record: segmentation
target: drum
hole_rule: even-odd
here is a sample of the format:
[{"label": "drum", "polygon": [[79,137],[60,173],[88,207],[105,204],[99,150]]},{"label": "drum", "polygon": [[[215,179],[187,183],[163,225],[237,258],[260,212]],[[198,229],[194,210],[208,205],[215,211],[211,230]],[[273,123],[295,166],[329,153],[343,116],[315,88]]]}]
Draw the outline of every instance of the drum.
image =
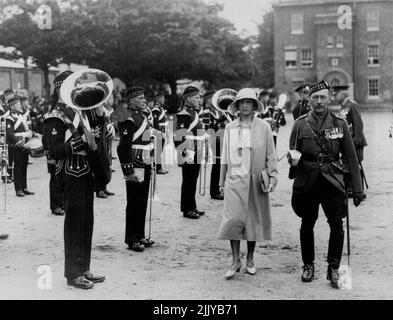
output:
[{"label": "drum", "polygon": [[32,158],[39,158],[45,156],[45,154],[42,142],[42,137],[39,135],[35,135],[37,136],[32,137],[29,141],[25,143],[25,146],[29,148],[29,153]]}]

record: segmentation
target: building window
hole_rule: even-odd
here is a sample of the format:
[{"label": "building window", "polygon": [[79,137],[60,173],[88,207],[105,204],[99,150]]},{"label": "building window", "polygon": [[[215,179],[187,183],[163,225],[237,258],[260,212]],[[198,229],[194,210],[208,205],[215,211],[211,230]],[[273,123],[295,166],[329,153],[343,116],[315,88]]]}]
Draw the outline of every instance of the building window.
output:
[{"label": "building window", "polygon": [[379,79],[369,79],[368,82],[368,93],[369,97],[378,97],[379,95]]},{"label": "building window", "polygon": [[327,43],[326,47],[329,48],[333,48],[333,41],[334,43],[333,38],[333,36],[328,36],[327,39]]},{"label": "building window", "polygon": [[302,49],[302,54],[301,65],[304,67],[312,67],[313,63],[312,49]]},{"label": "building window", "polygon": [[293,49],[289,50],[286,50],[285,53],[285,64],[286,68],[296,68],[297,58],[297,51]]},{"label": "building window", "polygon": [[372,10],[367,13],[367,31],[379,31],[379,11],[377,10]]},{"label": "building window", "polygon": [[332,66],[338,66],[338,58],[332,58],[331,63]]},{"label": "building window", "polygon": [[291,33],[294,34],[303,34],[303,14],[299,13],[295,13],[291,15]]},{"label": "building window", "polygon": [[377,45],[369,45],[368,50],[368,65],[379,65],[379,46]]},{"label": "building window", "polygon": [[343,40],[343,36],[342,35],[338,35],[336,39],[336,47],[339,48],[343,48],[344,46]]}]

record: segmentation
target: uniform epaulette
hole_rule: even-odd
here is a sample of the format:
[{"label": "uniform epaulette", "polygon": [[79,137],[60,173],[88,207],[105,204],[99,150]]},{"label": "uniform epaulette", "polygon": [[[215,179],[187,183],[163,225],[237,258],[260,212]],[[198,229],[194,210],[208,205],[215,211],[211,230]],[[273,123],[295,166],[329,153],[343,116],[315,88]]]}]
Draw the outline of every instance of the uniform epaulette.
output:
[{"label": "uniform epaulette", "polygon": [[334,117],[341,120],[346,121],[347,121],[344,115],[338,114],[333,114],[332,112],[332,117]]}]

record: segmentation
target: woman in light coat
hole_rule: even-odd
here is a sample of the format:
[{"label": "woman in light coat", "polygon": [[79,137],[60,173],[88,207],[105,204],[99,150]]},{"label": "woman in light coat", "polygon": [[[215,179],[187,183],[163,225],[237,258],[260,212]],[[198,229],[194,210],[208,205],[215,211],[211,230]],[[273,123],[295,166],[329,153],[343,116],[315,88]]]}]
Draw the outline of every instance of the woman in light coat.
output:
[{"label": "woman in light coat", "polygon": [[246,271],[250,274],[255,274],[256,270],[253,257],[256,241],[271,240],[271,225],[269,193],[273,191],[277,183],[277,159],[272,132],[269,124],[256,116],[255,111],[262,111],[262,107],[253,89],[246,88],[240,90],[235,100],[230,107],[234,111],[239,113],[239,118],[226,125],[224,136],[220,181],[220,189],[224,195],[224,211],[219,233],[219,239],[230,240],[233,258],[233,262],[225,276],[226,279],[231,279],[240,269],[242,265],[240,258],[240,240],[247,240],[247,251]]}]

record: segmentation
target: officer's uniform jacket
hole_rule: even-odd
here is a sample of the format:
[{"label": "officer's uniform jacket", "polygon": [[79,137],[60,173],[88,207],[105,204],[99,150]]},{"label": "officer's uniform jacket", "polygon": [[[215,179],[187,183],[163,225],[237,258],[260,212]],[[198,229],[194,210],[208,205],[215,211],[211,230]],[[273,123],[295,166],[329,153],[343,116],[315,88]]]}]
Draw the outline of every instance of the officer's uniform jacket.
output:
[{"label": "officer's uniform jacket", "polygon": [[307,100],[299,100],[296,106],[293,110],[292,112],[294,120],[295,120],[301,116],[308,113],[311,110],[309,106],[309,101]]},{"label": "officer's uniform jacket", "polygon": [[199,152],[202,148],[202,144],[204,143],[205,139],[204,127],[197,111],[193,110],[195,109],[185,107],[181,111],[177,113],[177,117],[176,132],[174,135],[174,143],[177,148],[181,145],[178,155],[181,164],[181,157],[186,157],[190,151],[194,153],[194,163],[200,163],[202,156],[201,152]]},{"label": "officer's uniform jacket", "polygon": [[128,113],[123,114],[128,117],[120,118],[118,124],[120,140],[117,150],[119,159],[123,173],[126,176],[134,173],[134,168],[143,168],[147,165],[151,165],[151,155],[154,149],[154,145],[151,140],[152,128],[144,112],[137,110],[132,110]]},{"label": "officer's uniform jacket", "polygon": [[[310,191],[313,187],[319,175],[320,174],[343,193],[345,192],[344,171],[349,171],[352,183],[353,193],[363,192],[362,188],[361,177],[355,148],[351,138],[347,122],[343,119],[337,117],[328,112],[327,113],[319,130],[318,130],[316,117],[311,113],[302,116],[295,121],[290,138],[290,151],[295,149],[303,153],[296,169],[296,175],[293,187],[293,193],[301,193]],[[328,147],[327,149],[321,146],[322,144],[317,142],[315,135],[319,135]],[[344,160],[348,168],[344,168],[342,159]]]},{"label": "officer's uniform jacket", "polygon": [[[91,168],[87,158],[87,145],[80,138],[84,133],[82,123],[79,114],[73,109],[62,103],[58,103],[54,109],[46,115],[44,122],[45,126],[43,138],[43,143],[44,149],[48,150],[48,157],[56,161],[56,174],[64,173],[78,178],[88,174],[91,172]],[[75,129],[79,136],[78,138],[72,131],[70,127]]]},{"label": "officer's uniform jacket", "polygon": [[363,123],[360,112],[359,105],[354,101],[348,98],[346,98],[341,106],[342,110],[340,111],[339,116],[345,119],[348,123],[349,129],[351,133],[352,138],[356,148],[361,148],[368,145],[363,131]]},{"label": "officer's uniform jacket", "polygon": [[273,135],[277,136],[278,135],[279,127],[281,126],[285,126],[286,124],[285,115],[282,109],[280,108],[277,109],[273,106],[268,106],[264,113],[260,115],[260,118],[265,120],[268,121],[271,127]]}]

